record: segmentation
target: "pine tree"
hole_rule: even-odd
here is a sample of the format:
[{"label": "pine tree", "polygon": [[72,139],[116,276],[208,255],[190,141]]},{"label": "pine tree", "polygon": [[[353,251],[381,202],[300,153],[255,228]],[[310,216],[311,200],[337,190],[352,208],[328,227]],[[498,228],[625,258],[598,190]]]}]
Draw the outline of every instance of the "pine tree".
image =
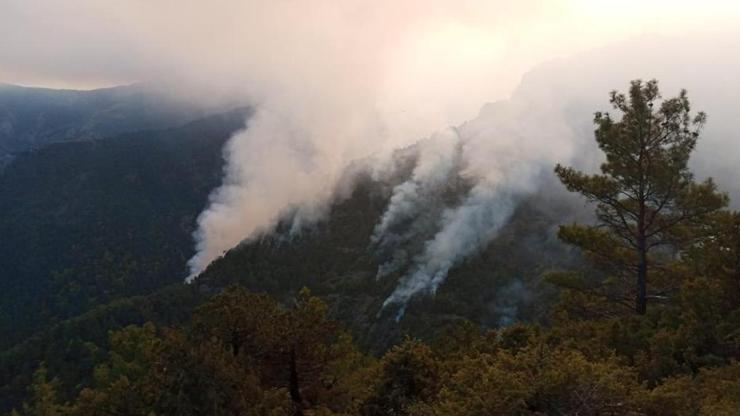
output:
[{"label": "pine tree", "polygon": [[415,406],[430,400],[436,395],[439,388],[440,374],[439,363],[430,347],[418,340],[406,339],[403,343],[394,347],[384,355],[380,363],[379,373],[373,381],[372,391],[361,409],[361,414],[367,416],[394,415],[410,415]]},{"label": "pine tree", "polygon": [[59,404],[58,402],[56,386],[58,382],[54,379],[50,381],[47,377],[47,369],[43,363],[34,373],[33,378],[33,382],[29,388],[31,396],[30,401],[23,405],[23,415],[34,416],[57,416],[65,414],[65,406]]},{"label": "pine tree", "polygon": [[621,119],[616,120],[608,113],[596,112],[595,117],[595,138],[607,161],[601,165],[601,174],[590,175],[558,164],[555,169],[556,174],[569,191],[581,193],[588,201],[597,203],[596,214],[599,224],[595,226],[571,225],[560,227],[559,238],[578,247],[603,267],[605,272],[627,283],[631,290],[628,296],[613,297],[612,300],[624,301],[633,296],[636,314],[645,314],[649,298],[663,293],[649,293],[648,276],[654,265],[651,255],[658,247],[665,246],[679,249],[695,238],[703,220],[710,214],[727,205],[727,195],[718,192],[711,179],[697,183],[688,167],[689,158],[696,145],[699,133],[706,120],[705,114],[700,112],[693,117],[686,91],[682,90],[678,96],[663,101],[656,107],[660,97],[657,81],[652,80],[646,83],[636,80],[631,83],[629,96],[613,91],[609,101],[615,109],[622,113]]}]

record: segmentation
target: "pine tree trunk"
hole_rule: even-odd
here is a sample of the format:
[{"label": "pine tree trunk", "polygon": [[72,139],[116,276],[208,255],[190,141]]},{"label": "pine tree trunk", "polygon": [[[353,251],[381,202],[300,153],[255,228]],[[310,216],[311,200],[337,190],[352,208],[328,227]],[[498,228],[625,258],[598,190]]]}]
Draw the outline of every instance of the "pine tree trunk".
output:
[{"label": "pine tree trunk", "polygon": [[293,416],[303,416],[302,407],[302,399],[300,393],[295,349],[294,348],[290,350],[289,387],[289,392],[291,399],[293,403],[294,411]]},{"label": "pine tree trunk", "polygon": [[646,313],[647,303],[646,289],[647,273],[647,251],[645,237],[638,238],[638,245],[639,257],[638,270],[636,284],[636,308],[635,310],[638,315],[643,315]]},{"label": "pine tree trunk", "polygon": [[[639,201],[639,216],[637,222],[638,270],[636,284],[636,299],[635,312],[639,315],[645,315],[647,306],[646,290],[647,272],[647,252],[646,219],[646,204],[645,187],[644,183],[648,181],[644,174],[640,182]],[[643,156],[641,150],[640,161],[642,170],[642,164]]]},{"label": "pine tree trunk", "polygon": [[640,185],[640,196],[639,215],[637,227],[638,264],[638,270],[636,284],[636,299],[635,312],[639,315],[645,315],[647,306],[646,290],[647,272],[647,240],[645,227],[646,211],[645,207],[644,186]]}]

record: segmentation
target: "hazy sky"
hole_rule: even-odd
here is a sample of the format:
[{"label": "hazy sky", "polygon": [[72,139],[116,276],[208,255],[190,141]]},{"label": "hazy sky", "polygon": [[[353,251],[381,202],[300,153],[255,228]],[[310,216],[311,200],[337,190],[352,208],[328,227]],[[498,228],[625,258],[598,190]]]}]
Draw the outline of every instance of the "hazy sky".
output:
[{"label": "hazy sky", "polygon": [[340,94],[372,95],[365,98],[380,104],[391,102],[394,111],[403,111],[406,106],[427,103],[428,108],[416,109],[420,117],[443,117],[457,123],[476,111],[481,103],[506,96],[517,84],[523,72],[539,62],[631,36],[649,33],[669,34],[696,31],[720,31],[735,24],[740,16],[740,1],[623,0],[481,1],[470,0],[310,1],[282,0],[251,1],[129,0],[0,0],[0,81],[30,85],[85,88],[159,78],[182,79],[230,89],[243,87],[245,92],[255,95],[295,90],[294,83],[309,84],[298,87],[325,90],[325,83],[344,90]]}]

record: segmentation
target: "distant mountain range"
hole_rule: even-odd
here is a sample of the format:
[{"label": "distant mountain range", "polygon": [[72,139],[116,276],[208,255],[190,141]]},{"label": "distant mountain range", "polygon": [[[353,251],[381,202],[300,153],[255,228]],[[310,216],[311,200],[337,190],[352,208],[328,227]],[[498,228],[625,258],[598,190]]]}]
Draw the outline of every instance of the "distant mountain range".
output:
[{"label": "distant mountain range", "polygon": [[234,104],[204,104],[180,98],[173,92],[159,86],[144,84],[137,84],[85,91],[25,87],[0,83],[0,167],[16,154],[51,143],[96,139],[115,136],[122,133],[141,130],[160,129],[177,126],[211,114],[227,111]]}]

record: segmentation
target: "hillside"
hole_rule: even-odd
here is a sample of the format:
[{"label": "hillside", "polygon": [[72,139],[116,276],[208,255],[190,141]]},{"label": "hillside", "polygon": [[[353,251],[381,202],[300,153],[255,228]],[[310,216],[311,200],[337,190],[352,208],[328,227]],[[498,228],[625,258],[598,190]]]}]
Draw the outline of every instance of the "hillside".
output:
[{"label": "hillside", "polygon": [[[430,340],[454,324],[467,319],[484,327],[495,327],[519,320],[542,321],[555,298],[555,288],[542,281],[545,273],[572,265],[578,257],[555,239],[556,226],[577,216],[582,203],[567,196],[546,177],[536,180],[541,191],[521,198],[492,241],[454,265],[434,296],[415,296],[410,302],[403,319],[397,321],[397,306],[381,307],[407,271],[398,270],[376,279],[379,268],[397,255],[370,242],[396,188],[410,179],[422,151],[423,143],[397,152],[397,168],[379,177],[370,175],[358,161],[345,189],[329,204],[323,220],[292,234],[292,217],[286,212],[276,230],[229,250],[190,285],[182,285],[187,260],[193,253],[191,236],[197,215],[204,208],[209,193],[221,183],[221,145],[244,121],[239,114],[201,120],[175,129],[136,132],[110,139],[53,144],[17,157],[0,179],[4,212],[0,230],[8,237],[0,248],[11,254],[4,258],[2,341],[0,360],[4,408],[18,404],[39,361],[47,364],[50,374],[65,380],[64,395],[72,398],[79,386],[90,382],[92,368],[107,355],[107,331],[148,321],[175,325],[187,317],[195,306],[227,286],[238,283],[253,291],[266,292],[288,305],[305,285],[329,304],[329,317],[345,324],[363,348],[380,353],[408,334]],[[439,215],[465,198],[473,184],[460,175],[459,165],[419,218],[394,225],[393,233],[412,227],[419,233],[404,243],[400,250],[413,257],[436,232]],[[506,117],[494,109],[484,111],[482,117]]]},{"label": "hillside", "polygon": [[19,156],[0,177],[0,234],[4,236],[0,241],[0,333],[2,346],[9,346],[37,330],[123,296],[142,294],[181,280],[186,273],[185,262],[192,253],[191,235],[197,214],[203,209],[210,191],[219,183],[221,174],[221,147],[234,131],[243,127],[245,109],[189,123],[181,127],[166,130],[136,132],[110,139],[54,144]]},{"label": "hillside", "polygon": [[[403,274],[399,271],[376,280],[377,269],[387,260],[370,245],[374,227],[387,205],[394,183],[372,181],[371,177],[360,175],[350,197],[336,201],[332,206],[326,220],[295,236],[288,235],[288,228],[236,247],[214,262],[193,283],[208,292],[237,282],[255,292],[266,292],[287,303],[305,286],[330,304],[330,316],[348,325],[363,346],[380,351],[401,340],[406,333],[429,339],[448,325],[464,319],[489,327],[505,325],[516,320],[538,321],[545,318],[545,312],[554,299],[554,289],[541,281],[546,272],[572,265],[577,259],[574,253],[558,241],[555,235],[557,225],[570,216],[574,202],[562,196],[532,196],[522,203],[509,222],[484,250],[451,270],[447,280],[433,297],[420,296],[412,300],[403,319],[396,323],[394,307],[383,309],[382,305]],[[451,198],[459,197],[460,190],[449,189]]]},{"label": "hillside", "polygon": [[[196,305],[227,286],[238,283],[253,291],[270,293],[284,304],[290,304],[304,286],[329,304],[329,316],[345,324],[364,349],[380,352],[409,334],[429,340],[464,319],[490,328],[520,320],[542,321],[555,298],[554,288],[542,280],[544,273],[573,264],[578,258],[555,238],[555,225],[572,215],[573,202],[558,193],[530,197],[519,206],[509,223],[483,252],[454,268],[435,296],[414,298],[403,320],[396,322],[394,310],[380,310],[383,301],[393,289],[400,275],[395,273],[376,281],[377,267],[386,260],[368,244],[377,221],[388,203],[393,187],[407,178],[415,162],[415,147],[404,152],[405,161],[397,174],[380,181],[359,170],[350,193],[333,201],[325,220],[295,235],[288,234],[290,215],[275,232],[232,249],[214,263],[190,286],[180,283],[185,275],[185,260],[193,253],[189,235],[210,187],[217,183],[220,163],[218,147],[231,127],[239,125],[238,117],[207,120],[153,135],[142,133],[94,144],[75,143],[53,146],[35,155],[34,164],[15,163],[5,180],[21,175],[20,166],[48,166],[39,172],[52,172],[68,150],[77,154],[80,162],[94,158],[101,173],[90,186],[82,164],[75,163],[75,174],[58,179],[64,183],[46,183],[50,188],[30,195],[44,195],[41,202],[27,196],[23,211],[51,209],[47,204],[63,200],[71,201],[51,225],[39,224],[26,215],[26,223],[5,222],[19,238],[10,240],[18,250],[29,246],[43,263],[23,264],[28,255],[9,256],[16,270],[27,270],[25,280],[39,282],[33,287],[9,285],[4,303],[13,306],[6,313],[10,329],[49,327],[1,354],[3,389],[9,398],[16,397],[29,382],[34,362],[46,361],[51,373],[76,382],[64,386],[71,395],[75,385],[90,378],[91,365],[106,356],[89,349],[92,344],[105,348],[108,330],[145,322],[176,323],[188,316]],[[94,218],[88,218],[96,227],[75,227],[70,213],[93,215],[84,209],[88,195],[99,198]],[[446,191],[448,199],[454,200],[469,187],[464,181],[453,181]],[[88,190],[66,199],[60,192],[70,192],[83,182]],[[31,245],[43,225],[53,232]],[[122,154],[140,154],[145,148],[149,157],[121,158]],[[65,271],[46,276],[44,269]],[[52,252],[42,247],[70,247]],[[7,332],[7,341],[20,340]],[[145,173],[162,175],[156,181]],[[75,357],[73,366],[64,357]],[[196,133],[209,132],[209,139]],[[30,301],[36,298],[44,299],[43,303]]]}]

